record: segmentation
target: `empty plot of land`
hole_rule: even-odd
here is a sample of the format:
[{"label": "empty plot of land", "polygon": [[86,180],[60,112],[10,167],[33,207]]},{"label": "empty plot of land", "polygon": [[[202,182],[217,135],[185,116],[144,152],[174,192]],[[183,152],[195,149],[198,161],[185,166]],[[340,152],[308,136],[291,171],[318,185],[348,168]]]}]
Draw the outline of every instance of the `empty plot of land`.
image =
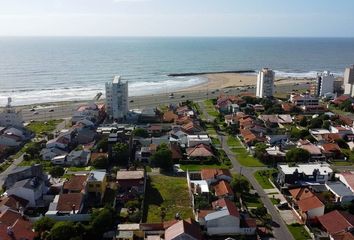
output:
[{"label": "empty plot of land", "polygon": [[177,177],[161,175],[157,175],[153,176],[150,176],[150,181],[148,182],[145,197],[145,213],[144,220],[150,223],[157,222],[161,222],[162,218],[161,213],[165,211],[164,221],[171,220],[175,218],[176,213],[178,213],[182,219],[185,219],[193,216],[192,211],[191,205],[191,201],[188,193],[188,189],[187,182],[186,178]]}]

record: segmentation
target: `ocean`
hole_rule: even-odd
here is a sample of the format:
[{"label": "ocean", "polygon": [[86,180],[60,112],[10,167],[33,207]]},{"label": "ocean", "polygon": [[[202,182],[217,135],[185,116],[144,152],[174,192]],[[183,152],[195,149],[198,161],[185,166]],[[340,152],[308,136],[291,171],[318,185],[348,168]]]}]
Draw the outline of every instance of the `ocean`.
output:
[{"label": "ocean", "polygon": [[99,92],[104,92],[104,83],[111,80],[114,75],[120,75],[129,81],[129,94],[133,96],[173,91],[202,83],[206,80],[197,76],[183,77],[167,77],[171,73],[247,70],[257,70],[263,67],[270,67],[276,71],[276,75],[281,76],[314,77],[318,71],[331,70],[335,75],[342,76],[345,68],[354,63],[354,38],[209,38],[177,37],[173,38],[155,37],[148,38],[126,37],[0,37],[0,105],[4,105],[10,95],[13,99],[13,104],[18,105],[59,101],[91,99]]}]

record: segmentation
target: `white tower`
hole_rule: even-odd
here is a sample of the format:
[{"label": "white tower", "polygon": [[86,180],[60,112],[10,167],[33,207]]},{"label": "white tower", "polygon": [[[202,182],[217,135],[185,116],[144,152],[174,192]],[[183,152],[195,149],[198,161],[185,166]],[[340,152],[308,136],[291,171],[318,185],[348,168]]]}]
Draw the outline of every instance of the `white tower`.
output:
[{"label": "white tower", "polygon": [[121,76],[115,76],[112,82],[108,82],[105,84],[106,92],[106,111],[110,118],[115,119],[123,119],[127,114],[129,110],[128,105],[128,82],[126,81],[121,80]]},{"label": "white tower", "polygon": [[329,93],[333,93],[334,89],[334,82],[335,78],[334,78],[333,74],[330,73],[330,71],[324,71],[324,72],[317,75],[317,84],[316,89],[317,91],[315,95],[320,97],[324,96]]},{"label": "white tower", "polygon": [[260,71],[259,72],[257,78],[257,85],[256,92],[256,96],[260,98],[268,97],[272,97],[273,96],[274,86],[274,78],[275,74],[274,73],[271,69],[265,68],[264,68]]},{"label": "white tower", "polygon": [[9,126],[22,128],[23,126],[23,120],[21,112],[16,110],[15,108],[11,106],[12,98],[10,97],[8,97],[8,101],[3,111],[1,112],[0,113],[0,126]]},{"label": "white tower", "polygon": [[354,65],[352,65],[352,66],[345,69],[344,76],[344,94],[345,94],[349,95],[353,97],[354,95]]}]

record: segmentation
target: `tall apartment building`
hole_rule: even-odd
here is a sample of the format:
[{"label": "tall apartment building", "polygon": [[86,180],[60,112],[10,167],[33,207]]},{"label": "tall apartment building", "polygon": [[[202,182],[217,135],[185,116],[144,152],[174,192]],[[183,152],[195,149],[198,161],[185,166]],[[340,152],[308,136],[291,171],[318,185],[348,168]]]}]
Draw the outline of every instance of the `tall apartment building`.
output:
[{"label": "tall apartment building", "polygon": [[316,83],[312,85],[311,89],[311,93],[312,95],[321,97],[324,96],[329,93],[333,93],[334,89],[334,85],[335,77],[329,72],[331,71],[325,71],[322,73],[317,74],[317,78]]},{"label": "tall apartment building", "polygon": [[4,126],[8,127],[9,126],[22,128],[23,126],[23,120],[22,116],[21,111],[18,111],[12,106],[11,105],[12,100],[9,96],[8,101],[8,102],[3,111],[0,111],[0,126]]},{"label": "tall apartment building", "polygon": [[105,84],[106,94],[106,111],[108,115],[111,119],[123,119],[127,114],[129,110],[128,105],[128,82],[123,80],[122,80],[120,76],[115,76],[112,82],[108,82]]},{"label": "tall apartment building", "polygon": [[271,69],[265,68],[264,68],[260,71],[259,72],[257,78],[257,85],[256,92],[256,96],[260,98],[268,97],[272,97],[273,96],[274,86],[274,78],[275,74],[274,73]]},{"label": "tall apartment building", "polygon": [[352,65],[352,66],[345,69],[344,76],[344,94],[349,95],[353,97],[354,97],[354,65]]}]

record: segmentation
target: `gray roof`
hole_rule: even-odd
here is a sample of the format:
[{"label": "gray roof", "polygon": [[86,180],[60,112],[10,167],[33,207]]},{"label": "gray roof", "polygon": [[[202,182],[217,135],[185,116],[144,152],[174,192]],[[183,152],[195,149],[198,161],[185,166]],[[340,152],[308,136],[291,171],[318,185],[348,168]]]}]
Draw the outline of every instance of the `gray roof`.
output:
[{"label": "gray roof", "polygon": [[230,214],[228,210],[227,209],[224,209],[210,213],[205,216],[205,221],[208,221],[220,218],[225,216],[229,216]]},{"label": "gray roof", "polygon": [[41,180],[37,178],[28,178],[30,179],[25,179],[17,182],[10,188],[17,188],[21,187],[29,189],[37,189],[40,185]]},{"label": "gray roof", "polygon": [[339,181],[335,181],[337,182],[327,182],[326,184],[329,189],[337,195],[340,196],[352,196],[354,195],[352,191],[345,185],[341,182]]}]

